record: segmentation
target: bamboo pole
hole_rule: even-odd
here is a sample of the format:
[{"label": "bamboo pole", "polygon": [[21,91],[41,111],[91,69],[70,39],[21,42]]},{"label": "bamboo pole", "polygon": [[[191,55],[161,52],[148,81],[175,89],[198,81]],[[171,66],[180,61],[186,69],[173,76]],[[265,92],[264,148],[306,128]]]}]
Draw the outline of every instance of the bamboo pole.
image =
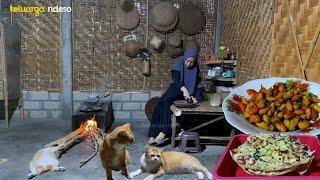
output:
[{"label": "bamboo pole", "polygon": [[272,68],[275,63],[276,65],[275,51],[275,44],[276,40],[275,33],[276,35],[275,30],[275,24],[276,18],[275,13],[276,3],[279,3],[276,1],[274,1],[273,6],[273,18],[272,27],[271,44],[271,61],[269,65],[270,65],[269,67],[269,71],[270,71],[272,76],[275,75],[276,71],[275,68]]},{"label": "bamboo pole", "polygon": [[[146,30],[145,43],[145,47],[148,48],[149,31],[149,25],[148,27],[149,19],[149,0],[147,0],[146,11],[146,23],[147,25]],[[145,74],[143,77],[143,85],[142,90],[145,91],[146,89],[146,83],[147,79]],[[149,74],[150,72],[150,60],[148,60],[149,62]],[[143,67],[143,71],[145,69],[144,65]]]},{"label": "bamboo pole", "polygon": [[304,64],[303,69],[305,71],[313,54],[314,50],[319,38],[320,32],[320,21],[317,27],[316,32],[311,41],[311,43],[309,47],[307,56],[307,60]]},{"label": "bamboo pole", "polygon": [[299,62],[299,63],[304,79],[307,80],[307,78],[304,70],[303,65],[301,54],[299,46],[296,35],[296,32],[294,27],[292,14],[289,3],[289,0],[286,0],[286,4],[289,14],[289,21],[291,32],[291,36],[294,43],[294,44],[297,58]]}]

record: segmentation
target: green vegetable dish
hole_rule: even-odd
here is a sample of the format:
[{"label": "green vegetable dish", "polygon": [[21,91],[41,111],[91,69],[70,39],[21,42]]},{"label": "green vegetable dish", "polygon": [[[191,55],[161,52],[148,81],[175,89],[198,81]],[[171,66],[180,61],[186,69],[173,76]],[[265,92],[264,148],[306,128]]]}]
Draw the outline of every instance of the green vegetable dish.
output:
[{"label": "green vegetable dish", "polygon": [[285,174],[289,172],[296,171],[300,174],[302,174],[306,172],[311,163],[314,158],[313,152],[311,152],[307,146],[303,144],[298,140],[287,135],[273,134],[260,134],[258,135],[253,135],[249,136],[246,142],[237,148],[230,151],[230,153],[234,161],[245,171],[250,174],[257,175],[265,175],[269,176],[280,175]]}]

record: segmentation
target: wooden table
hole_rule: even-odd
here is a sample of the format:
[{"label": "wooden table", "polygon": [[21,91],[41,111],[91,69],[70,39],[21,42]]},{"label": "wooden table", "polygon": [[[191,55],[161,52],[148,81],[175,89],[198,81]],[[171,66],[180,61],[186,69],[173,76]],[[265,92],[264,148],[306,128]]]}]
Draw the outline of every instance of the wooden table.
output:
[{"label": "wooden table", "polygon": [[[176,118],[177,116],[181,116],[183,114],[189,114],[210,115],[214,115],[217,117],[192,128],[187,130],[188,131],[194,131],[201,128],[213,123],[224,119],[224,116],[223,111],[221,107],[213,107],[211,106],[209,101],[203,101],[197,107],[193,108],[178,108],[174,105],[171,105],[170,108],[173,113],[171,117],[172,123],[172,130],[171,145],[174,149],[175,144],[175,140],[180,140],[180,137],[176,137],[176,130],[177,122]],[[230,134],[231,135],[227,137],[215,136],[206,137],[208,136],[199,136],[200,139],[207,139],[214,140],[227,141],[234,135],[234,131],[233,127]]]}]

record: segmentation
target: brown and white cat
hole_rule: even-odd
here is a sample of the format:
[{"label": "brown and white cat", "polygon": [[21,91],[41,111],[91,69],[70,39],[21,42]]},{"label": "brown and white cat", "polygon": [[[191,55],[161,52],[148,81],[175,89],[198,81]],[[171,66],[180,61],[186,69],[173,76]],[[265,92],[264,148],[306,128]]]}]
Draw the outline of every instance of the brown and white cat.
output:
[{"label": "brown and white cat", "polygon": [[124,125],[116,128],[110,133],[106,135],[100,149],[100,156],[102,164],[106,172],[107,180],[112,180],[112,170],[119,171],[121,170],[123,175],[125,175],[128,179],[132,179],[131,178],[128,171],[128,166],[130,159],[129,153],[126,149],[125,145],[128,143],[133,143],[134,141],[134,136],[130,128],[130,123],[128,123]]},{"label": "brown and white cat", "polygon": [[145,172],[153,173],[147,177],[143,180],[151,180],[166,174],[196,174],[199,179],[204,179],[204,173],[209,179],[213,179],[212,175],[207,169],[207,168],[202,165],[198,159],[185,153],[172,151],[164,152],[159,148],[146,146],[146,152],[140,157],[141,168],[134,172],[130,173],[130,176],[133,177]]},{"label": "brown and white cat", "polygon": [[30,163],[30,171],[32,171],[28,174],[28,178],[30,179],[45,172],[50,171],[65,171],[65,168],[61,166],[59,166],[58,156],[57,152],[59,148],[58,146],[53,146],[55,147],[50,147],[44,148],[36,152],[33,158]]}]

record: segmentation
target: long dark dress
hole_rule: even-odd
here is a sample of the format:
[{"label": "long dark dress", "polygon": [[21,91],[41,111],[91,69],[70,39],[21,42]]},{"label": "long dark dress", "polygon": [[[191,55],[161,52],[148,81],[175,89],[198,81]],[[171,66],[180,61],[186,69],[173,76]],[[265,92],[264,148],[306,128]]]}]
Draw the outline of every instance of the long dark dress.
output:
[{"label": "long dark dress", "polygon": [[168,136],[172,135],[171,134],[171,117],[172,111],[171,113],[170,107],[173,103],[175,100],[184,99],[182,91],[179,89],[182,87],[182,83],[180,81],[180,71],[176,70],[172,70],[172,81],[168,89],[167,90],[161,97],[154,109],[152,116],[151,123],[148,134],[148,137],[153,137],[157,136],[160,132],[162,132]]}]

